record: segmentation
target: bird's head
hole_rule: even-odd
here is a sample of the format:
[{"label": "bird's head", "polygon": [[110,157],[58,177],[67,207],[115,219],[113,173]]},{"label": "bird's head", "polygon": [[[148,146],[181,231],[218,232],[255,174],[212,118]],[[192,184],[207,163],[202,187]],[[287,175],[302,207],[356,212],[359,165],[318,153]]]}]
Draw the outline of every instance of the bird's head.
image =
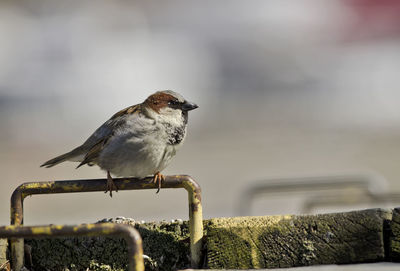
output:
[{"label": "bird's head", "polygon": [[155,93],[151,95],[145,100],[144,104],[153,111],[157,114],[163,117],[170,118],[180,118],[184,117],[187,118],[187,112],[199,107],[194,103],[189,102],[183,98],[180,94],[170,90],[166,90],[164,91],[160,91]]}]

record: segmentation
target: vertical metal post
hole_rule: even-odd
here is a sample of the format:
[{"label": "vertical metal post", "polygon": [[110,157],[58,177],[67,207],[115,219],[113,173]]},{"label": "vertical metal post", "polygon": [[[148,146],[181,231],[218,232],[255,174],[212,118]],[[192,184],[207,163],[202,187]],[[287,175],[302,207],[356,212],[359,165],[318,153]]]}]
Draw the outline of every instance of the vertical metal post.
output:
[{"label": "vertical metal post", "polygon": [[201,189],[199,185],[195,182],[187,175],[184,184],[184,188],[188,191],[189,209],[189,228],[190,234],[191,264],[192,268],[199,268],[200,266],[202,245],[203,231],[202,205],[201,202]]},{"label": "vertical metal post", "polygon": [[[20,188],[20,185],[13,193],[11,199],[11,213],[10,211],[11,219],[11,225],[19,226],[23,224],[23,205],[24,197]],[[18,238],[20,239],[13,238],[10,239],[11,253],[11,263],[13,270],[18,271],[22,269],[24,265],[24,239]]]}]

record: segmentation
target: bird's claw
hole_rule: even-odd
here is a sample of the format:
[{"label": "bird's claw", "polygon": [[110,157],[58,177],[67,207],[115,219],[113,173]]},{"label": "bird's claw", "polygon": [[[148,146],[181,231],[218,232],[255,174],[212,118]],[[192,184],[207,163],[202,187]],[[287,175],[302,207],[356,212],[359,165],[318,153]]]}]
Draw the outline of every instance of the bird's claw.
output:
[{"label": "bird's claw", "polygon": [[156,184],[158,183],[158,188],[156,192],[156,194],[160,192],[162,182],[165,180],[165,176],[163,175],[159,172],[158,172],[154,175],[153,179],[153,183]]},{"label": "bird's claw", "polygon": [[118,192],[118,188],[114,182],[109,172],[107,170],[107,178],[106,191],[104,193],[110,192],[110,197],[112,197],[112,192],[113,190],[117,192]]}]

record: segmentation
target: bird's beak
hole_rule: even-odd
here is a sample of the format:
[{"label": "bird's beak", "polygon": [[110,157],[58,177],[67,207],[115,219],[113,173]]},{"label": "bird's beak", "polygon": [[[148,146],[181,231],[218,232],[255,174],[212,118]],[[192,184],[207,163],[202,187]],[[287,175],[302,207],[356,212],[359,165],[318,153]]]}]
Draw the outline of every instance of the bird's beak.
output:
[{"label": "bird's beak", "polygon": [[190,111],[195,109],[198,108],[198,105],[194,103],[188,102],[186,101],[182,106],[182,110],[185,111]]}]

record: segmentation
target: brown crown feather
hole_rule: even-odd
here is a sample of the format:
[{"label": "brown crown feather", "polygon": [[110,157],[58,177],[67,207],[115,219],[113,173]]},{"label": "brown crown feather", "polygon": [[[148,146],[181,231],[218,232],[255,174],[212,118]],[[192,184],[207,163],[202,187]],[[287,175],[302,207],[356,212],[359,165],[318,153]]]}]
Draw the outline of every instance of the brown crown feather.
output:
[{"label": "brown crown feather", "polygon": [[158,92],[150,96],[146,99],[144,103],[156,112],[159,113],[161,108],[166,107],[167,107],[169,102],[172,101],[177,100],[173,95],[166,93],[162,92]]}]

